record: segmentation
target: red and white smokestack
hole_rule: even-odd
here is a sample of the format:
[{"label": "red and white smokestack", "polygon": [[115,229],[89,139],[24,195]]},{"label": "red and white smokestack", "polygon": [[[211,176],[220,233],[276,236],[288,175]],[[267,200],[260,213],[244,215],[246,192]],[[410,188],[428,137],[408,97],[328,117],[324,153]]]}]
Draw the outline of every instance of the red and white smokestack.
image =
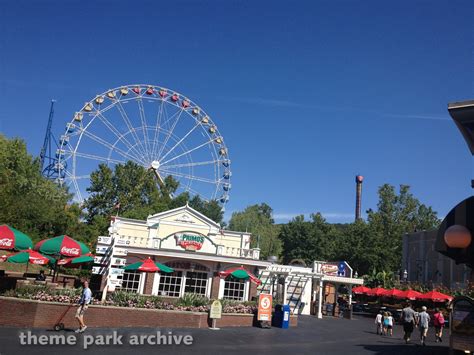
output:
[{"label": "red and white smokestack", "polygon": [[356,221],[361,218],[361,206],[362,188],[363,176],[359,175],[357,175],[355,179],[356,181],[356,200],[355,219]]}]

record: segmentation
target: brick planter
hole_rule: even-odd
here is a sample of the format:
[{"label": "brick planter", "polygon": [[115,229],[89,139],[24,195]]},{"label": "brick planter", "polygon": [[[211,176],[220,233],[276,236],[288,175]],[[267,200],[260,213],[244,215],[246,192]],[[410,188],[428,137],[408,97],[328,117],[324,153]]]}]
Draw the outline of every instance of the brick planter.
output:
[{"label": "brick planter", "polygon": [[[200,312],[177,311],[131,308],[93,305],[89,307],[85,316],[86,323],[90,327],[108,327],[113,328],[136,327],[189,328],[205,328],[209,326],[208,313]],[[65,317],[62,321],[66,328],[77,328],[77,322],[74,317],[77,306],[70,307],[66,304],[22,299],[9,297],[0,297],[0,326],[8,326],[26,328],[51,328],[56,324],[63,313],[67,310]],[[230,327],[253,326],[255,322],[255,316],[250,314],[222,314],[222,318],[217,320],[217,327]],[[291,326],[297,326],[297,316],[292,316],[290,321]]]}]

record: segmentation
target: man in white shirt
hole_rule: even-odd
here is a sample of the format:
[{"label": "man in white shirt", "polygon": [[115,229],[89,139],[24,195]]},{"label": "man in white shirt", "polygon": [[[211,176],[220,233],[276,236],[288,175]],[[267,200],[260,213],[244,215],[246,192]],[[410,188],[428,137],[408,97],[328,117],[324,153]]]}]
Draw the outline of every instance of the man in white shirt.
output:
[{"label": "man in white shirt", "polygon": [[426,311],[427,309],[426,305],[422,307],[422,311],[423,312],[419,313],[419,322],[420,336],[420,340],[422,345],[425,345],[425,341],[427,334],[428,329],[430,320],[430,317]]},{"label": "man in white shirt", "polygon": [[383,332],[383,326],[382,324],[383,320],[382,311],[381,311],[376,315],[375,322],[377,328],[376,330],[377,334],[382,334]]},{"label": "man in white shirt", "polygon": [[92,293],[88,286],[89,286],[88,281],[84,281],[83,287],[83,291],[81,297],[79,301],[79,308],[77,309],[75,317],[76,317],[78,321],[80,326],[76,331],[76,333],[81,333],[85,331],[87,327],[84,322],[83,316],[88,307],[88,305],[91,301],[92,297]]}]

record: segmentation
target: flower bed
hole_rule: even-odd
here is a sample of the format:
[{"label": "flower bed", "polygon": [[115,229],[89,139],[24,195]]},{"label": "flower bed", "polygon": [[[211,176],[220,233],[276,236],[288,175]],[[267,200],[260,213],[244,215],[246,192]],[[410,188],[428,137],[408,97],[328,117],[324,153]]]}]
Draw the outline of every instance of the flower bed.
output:
[{"label": "flower bed", "polygon": [[[135,293],[129,293],[121,291],[117,291],[107,295],[107,300],[103,303],[96,299],[92,300],[91,304],[96,305],[110,306],[130,308],[139,308],[163,310],[170,310],[196,312],[209,312],[212,301],[208,298],[193,294],[186,294],[181,298],[177,299],[176,302],[166,301],[157,296],[140,295]],[[3,296],[41,301],[74,304],[79,302],[81,291],[80,289],[52,289],[46,286],[35,286],[30,285],[18,287],[13,290],[6,291]],[[223,313],[246,314],[254,314],[258,311],[255,302],[240,302],[225,300],[221,300]]]}]

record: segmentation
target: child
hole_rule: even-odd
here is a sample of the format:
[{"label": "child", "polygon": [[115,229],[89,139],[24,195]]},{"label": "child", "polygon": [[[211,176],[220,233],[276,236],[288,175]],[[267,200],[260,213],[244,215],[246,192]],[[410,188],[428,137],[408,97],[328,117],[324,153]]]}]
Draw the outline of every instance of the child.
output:
[{"label": "child", "polygon": [[383,315],[383,335],[387,335],[388,331],[388,321],[389,323],[388,316],[389,318],[388,312],[384,312]]}]

